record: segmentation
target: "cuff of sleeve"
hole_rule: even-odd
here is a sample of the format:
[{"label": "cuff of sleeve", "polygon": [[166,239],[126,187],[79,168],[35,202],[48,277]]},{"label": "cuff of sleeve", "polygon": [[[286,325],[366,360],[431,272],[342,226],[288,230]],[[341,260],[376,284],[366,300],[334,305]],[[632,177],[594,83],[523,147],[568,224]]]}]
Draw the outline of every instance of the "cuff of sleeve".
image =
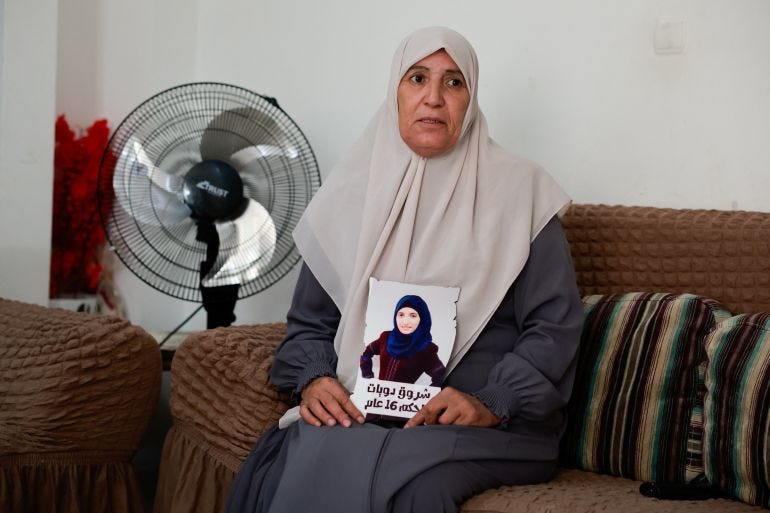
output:
[{"label": "cuff of sleeve", "polygon": [[499,428],[505,428],[508,422],[519,408],[519,399],[517,395],[510,390],[503,387],[487,386],[476,392],[471,394],[484,404],[489,410],[501,419]]},{"label": "cuff of sleeve", "polygon": [[318,361],[309,363],[300,374],[298,378],[297,385],[292,394],[292,397],[296,403],[298,403],[302,392],[307,385],[314,379],[323,376],[327,376],[336,378],[336,373],[334,368],[330,362],[322,361]]}]

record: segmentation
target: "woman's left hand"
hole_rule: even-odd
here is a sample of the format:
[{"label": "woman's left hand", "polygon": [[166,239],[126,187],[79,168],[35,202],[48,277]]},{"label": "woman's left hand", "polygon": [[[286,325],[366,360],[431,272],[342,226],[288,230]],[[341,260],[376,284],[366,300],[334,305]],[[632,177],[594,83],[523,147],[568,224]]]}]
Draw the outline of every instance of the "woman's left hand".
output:
[{"label": "woman's left hand", "polygon": [[493,427],[500,424],[501,418],[494,414],[482,403],[476,398],[451,387],[446,387],[423,406],[421,410],[417,413],[403,426],[408,428],[424,424],[456,425],[482,427]]}]

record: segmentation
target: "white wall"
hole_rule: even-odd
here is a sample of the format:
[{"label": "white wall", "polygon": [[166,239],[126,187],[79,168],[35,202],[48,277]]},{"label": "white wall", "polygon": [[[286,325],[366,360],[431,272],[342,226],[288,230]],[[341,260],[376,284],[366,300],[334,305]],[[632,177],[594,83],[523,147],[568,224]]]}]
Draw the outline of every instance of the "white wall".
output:
[{"label": "white wall", "polygon": [[57,0],[41,0],[34,2],[8,0],[0,2],[0,296],[47,305],[50,259],[53,161],[54,107],[56,76],[57,14]]},{"label": "white wall", "polygon": [[[465,34],[478,50],[481,73],[480,102],[489,120],[491,133],[505,146],[545,164],[577,201],[681,207],[737,208],[767,210],[766,192],[770,189],[770,57],[770,1],[725,2],[720,0],[628,0],[624,2],[549,0],[355,2],[348,0],[328,0],[323,2],[249,1],[228,2],[229,9],[222,9],[220,0],[201,0],[202,16],[212,27],[230,25],[228,32],[201,29],[200,69],[275,95],[300,121],[317,150],[322,167],[326,171],[352,141],[382,99],[392,51],[405,32],[424,25],[446,24]],[[656,18],[683,20],[688,43],[683,54],[657,55],[653,48]]]},{"label": "white wall", "polygon": [[113,0],[67,0],[60,7],[58,52],[59,66],[56,89],[56,109],[74,125],[83,128],[99,118],[107,118],[113,130],[129,112],[148,97],[165,89],[182,83],[196,80],[196,63],[198,48],[198,0],[135,0],[128,2]]},{"label": "white wall", "polygon": [[[193,80],[213,80],[234,83],[275,97],[309,137],[324,175],[353,141],[383,98],[392,52],[403,35],[420,26],[441,24],[456,28],[474,44],[480,57],[480,101],[494,137],[503,145],[544,164],[578,202],[770,211],[766,198],[770,185],[770,33],[770,3],[765,0],[627,0],[623,2],[552,0],[489,0],[482,2],[447,0],[360,2],[353,0],[240,0],[156,1],[81,0],[62,5],[57,110],[83,126],[105,115],[114,127],[139,102],[167,87]],[[119,280],[132,320],[152,329],[170,329],[196,306],[163,296],[124,272]],[[238,303],[238,323],[283,319],[296,272],[269,290]],[[660,55],[654,51],[653,38],[658,17],[684,22],[687,46],[682,54]],[[78,64],[79,51],[89,56],[84,65]],[[189,327],[203,326],[202,314]]]}]

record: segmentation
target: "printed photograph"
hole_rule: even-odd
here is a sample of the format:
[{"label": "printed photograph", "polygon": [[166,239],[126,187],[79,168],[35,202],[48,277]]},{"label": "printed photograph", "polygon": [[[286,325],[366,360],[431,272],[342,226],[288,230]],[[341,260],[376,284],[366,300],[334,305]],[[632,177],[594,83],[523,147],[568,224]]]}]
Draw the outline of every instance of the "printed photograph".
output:
[{"label": "printed photograph", "polygon": [[433,396],[438,393],[446,375],[448,361],[451,355],[456,333],[456,306],[460,288],[419,285],[378,280],[371,277],[366,316],[366,325],[359,362],[360,369],[353,395],[353,400],[361,410],[367,413],[406,418],[410,417]]}]

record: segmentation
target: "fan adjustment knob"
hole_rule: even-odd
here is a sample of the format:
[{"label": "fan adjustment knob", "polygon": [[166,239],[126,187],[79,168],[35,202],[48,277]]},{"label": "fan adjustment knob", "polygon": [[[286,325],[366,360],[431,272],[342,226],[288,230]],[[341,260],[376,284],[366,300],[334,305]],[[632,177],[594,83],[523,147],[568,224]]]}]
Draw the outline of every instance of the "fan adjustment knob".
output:
[{"label": "fan adjustment knob", "polygon": [[220,160],[205,160],[193,166],[184,177],[182,192],[184,201],[193,212],[193,216],[201,220],[211,221],[231,219],[238,216],[247,202],[243,195],[243,182],[237,171],[230,165]]}]

